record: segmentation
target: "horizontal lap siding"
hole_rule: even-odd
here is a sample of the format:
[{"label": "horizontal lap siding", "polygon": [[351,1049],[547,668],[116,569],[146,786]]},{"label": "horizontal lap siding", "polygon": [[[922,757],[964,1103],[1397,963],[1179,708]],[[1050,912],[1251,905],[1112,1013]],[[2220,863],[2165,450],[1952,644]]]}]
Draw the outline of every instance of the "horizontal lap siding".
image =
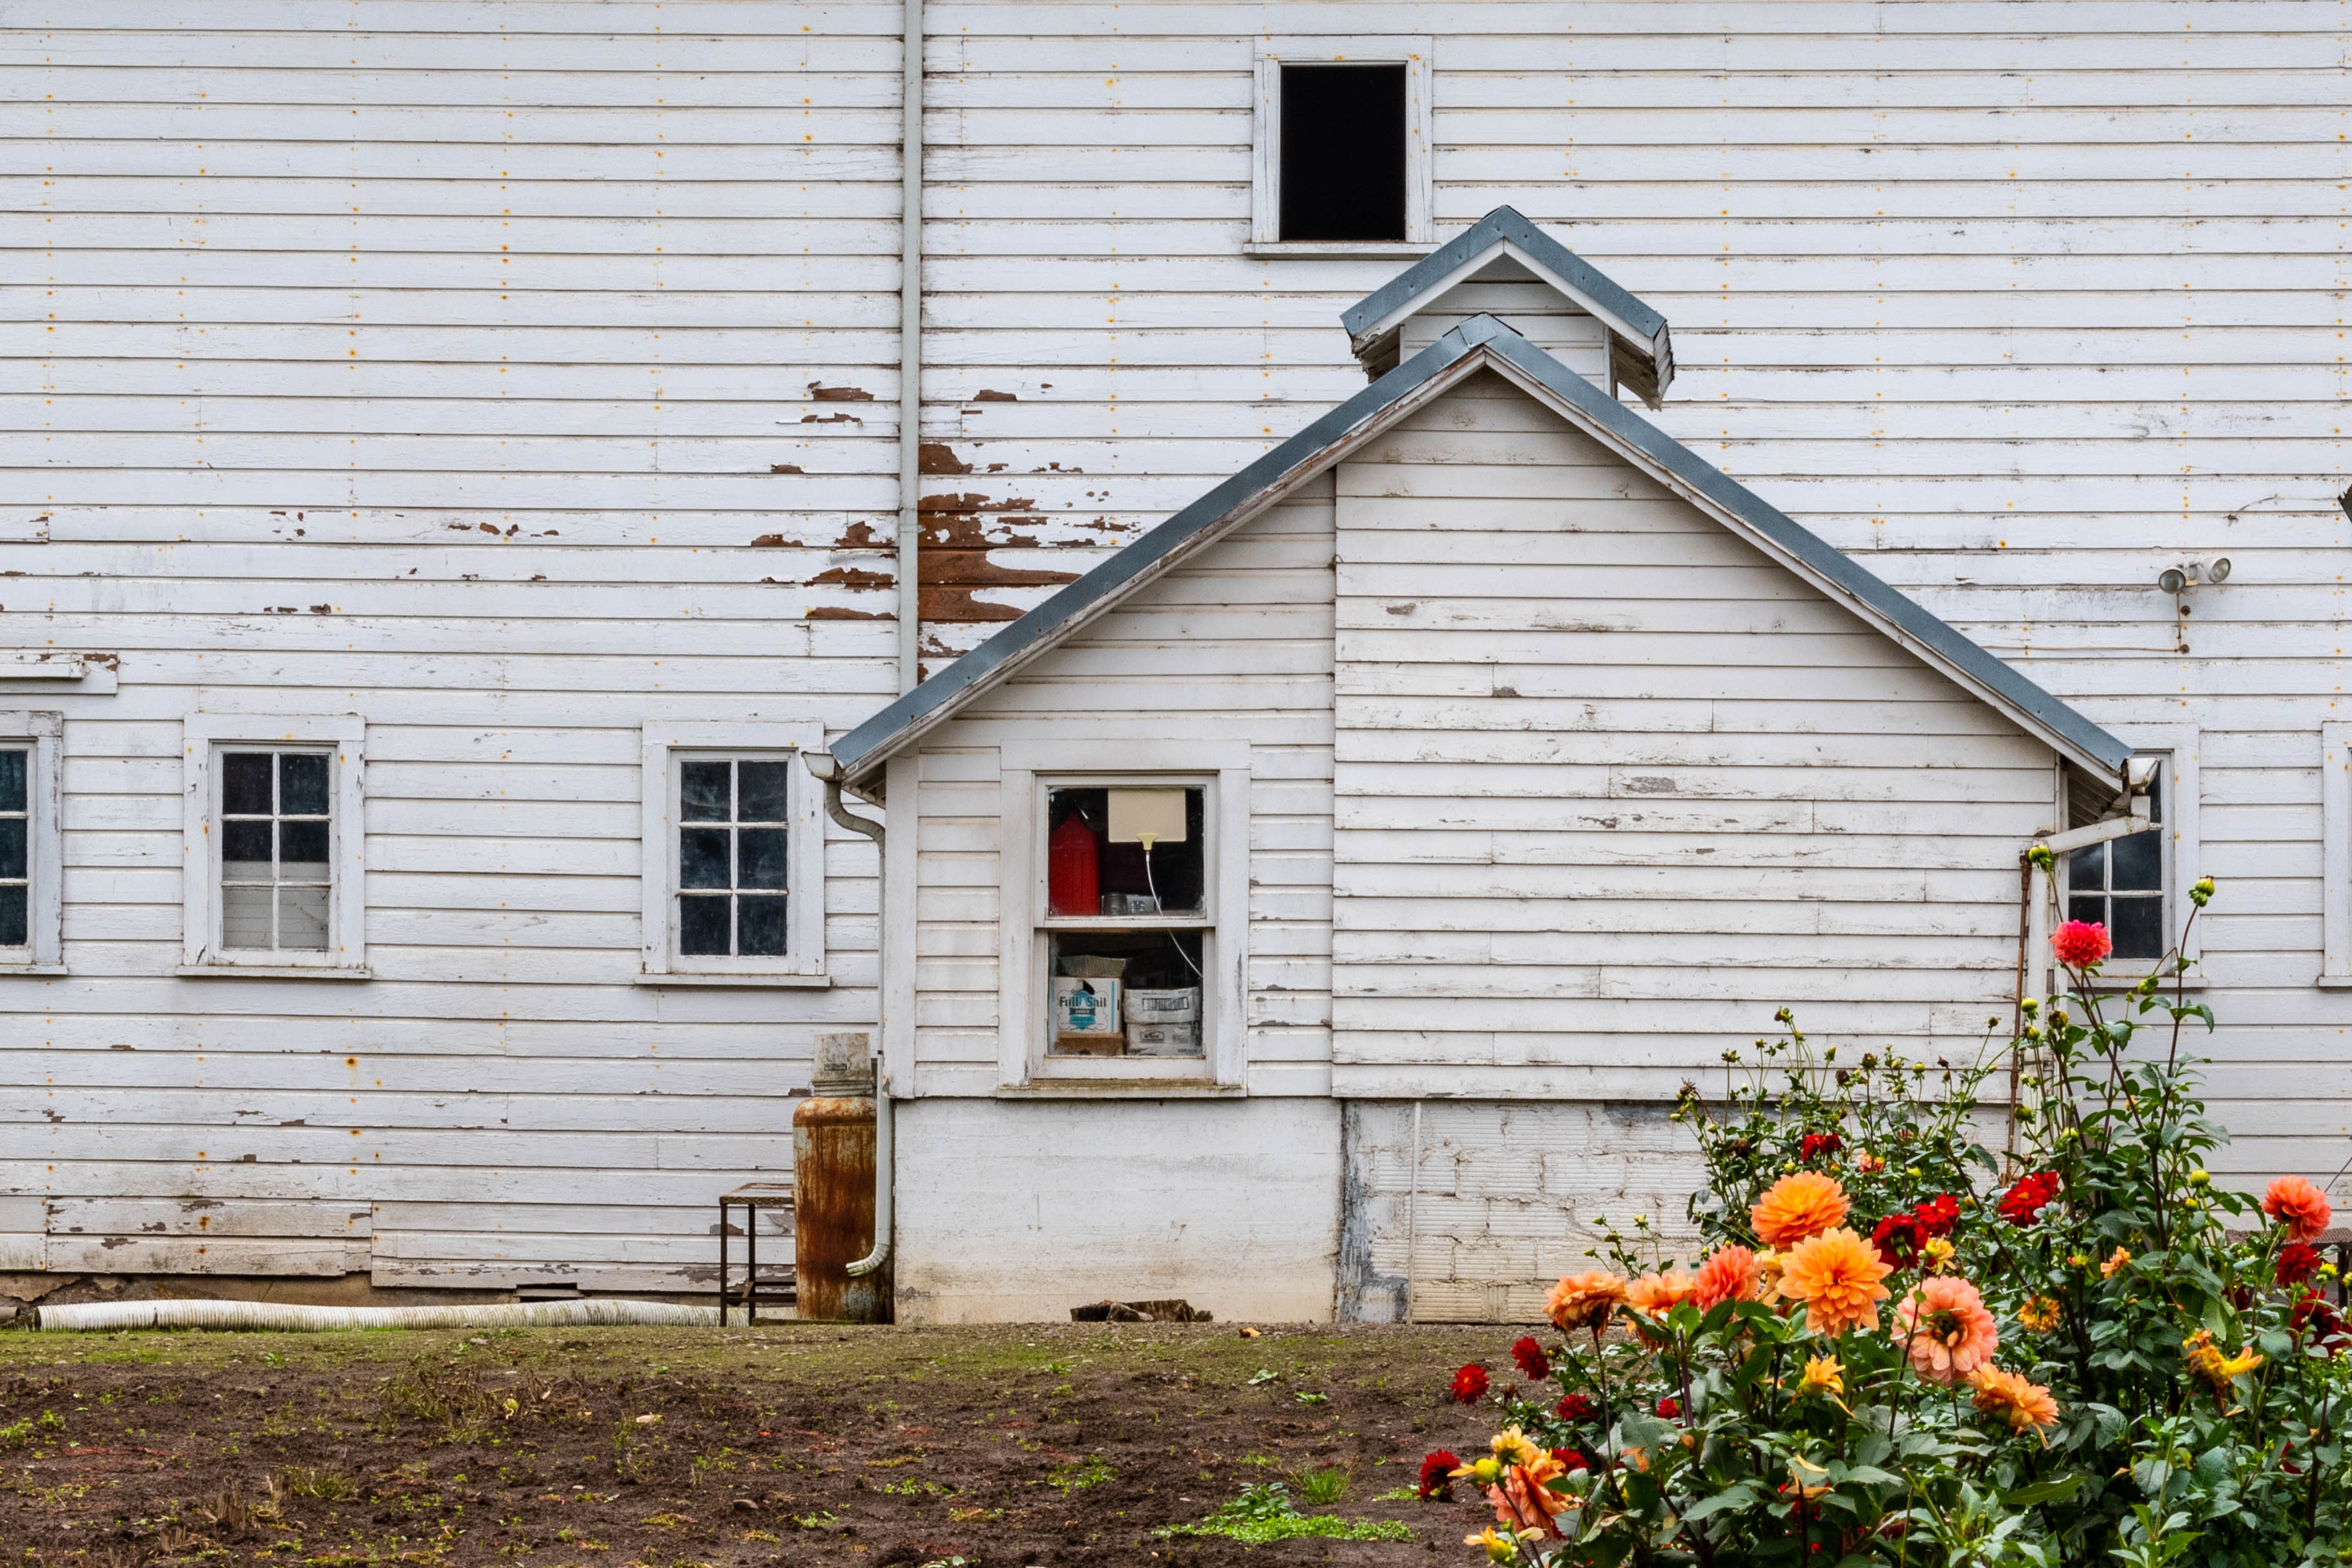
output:
[{"label": "horizontal lap siding", "polygon": [[1665,1094],[1790,1003],[1814,1033],[1933,1053],[1976,1036],[2010,993],[2016,954],[2018,846],[2049,820],[2053,779],[2049,750],[1498,378],[1482,375],[1369,444],[1339,468],[1334,1007],[1339,1086],[1354,1093],[1638,1098]]},{"label": "horizontal lap siding", "polygon": [[1247,1081],[1255,1092],[1317,1095],[1329,1091],[1333,484],[1326,476],[1236,530],[992,690],[926,742],[919,767],[916,1036],[922,1093],[991,1092],[998,1078],[1001,810],[999,747],[1004,739],[1100,735],[1114,764],[1117,742],[1192,737],[1251,742],[1250,899],[1246,988]]},{"label": "horizontal lap siding", "polygon": [[[15,139],[0,283],[16,307],[0,335],[0,644],[119,653],[117,695],[0,698],[66,710],[65,979],[0,981],[9,1190],[59,1198],[199,1195],[255,1213],[372,1214],[355,1264],[387,1282],[697,1285],[715,1262],[715,1196],[791,1166],[789,1121],[817,1031],[872,1026],[878,905],[871,847],[827,826],[829,991],[651,990],[630,984],[640,967],[640,724],[651,719],[814,718],[838,734],[889,696],[896,451],[899,11],[834,6],[817,29],[757,6],[364,5],[321,29],[313,6],[211,0],[54,9],[0,36],[0,135]],[[361,713],[367,733],[368,983],[181,979],[180,718],[196,709]],[[247,1244],[216,1249],[205,1268],[268,1268]],[[54,1243],[52,1267],[89,1266],[89,1255]]]}]

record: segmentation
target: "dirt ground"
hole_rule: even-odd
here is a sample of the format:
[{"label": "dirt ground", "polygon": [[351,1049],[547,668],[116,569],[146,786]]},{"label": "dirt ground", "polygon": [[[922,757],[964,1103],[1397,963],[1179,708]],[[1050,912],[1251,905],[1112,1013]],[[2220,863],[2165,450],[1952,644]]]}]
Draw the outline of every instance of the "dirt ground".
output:
[{"label": "dirt ground", "polygon": [[[782,1324],[747,1330],[98,1335],[0,1334],[0,1561],[42,1565],[516,1564],[528,1568],[763,1564],[996,1568],[1307,1562],[1362,1564],[1469,1561],[1460,1540],[1491,1515],[1475,1505],[1393,1500],[1430,1448],[1482,1449],[1490,1427],[1445,1396],[1453,1369],[1475,1359],[1507,1382],[1512,1329],[1267,1327],[1254,1340],[1229,1325],[1061,1325],[932,1329]],[[1200,1521],[1246,1486],[1338,1467],[1347,1473],[1344,1497],[1301,1511],[1407,1523],[1412,1542],[1297,1541],[1253,1548],[1224,1539],[1159,1538],[1159,1528]]]}]

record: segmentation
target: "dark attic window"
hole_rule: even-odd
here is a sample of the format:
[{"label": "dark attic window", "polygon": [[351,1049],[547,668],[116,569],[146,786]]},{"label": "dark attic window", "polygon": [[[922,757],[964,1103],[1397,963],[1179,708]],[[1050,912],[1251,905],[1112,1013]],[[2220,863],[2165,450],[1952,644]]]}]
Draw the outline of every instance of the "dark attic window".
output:
[{"label": "dark attic window", "polygon": [[1406,238],[1407,68],[1403,64],[1285,65],[1281,68],[1279,203],[1282,241],[1401,241]]}]

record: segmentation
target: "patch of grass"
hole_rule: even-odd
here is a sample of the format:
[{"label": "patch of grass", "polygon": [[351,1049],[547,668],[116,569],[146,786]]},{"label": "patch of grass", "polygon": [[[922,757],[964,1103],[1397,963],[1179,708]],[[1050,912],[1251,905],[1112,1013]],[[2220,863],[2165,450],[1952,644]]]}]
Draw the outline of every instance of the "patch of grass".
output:
[{"label": "patch of grass", "polygon": [[1098,1453],[1059,1467],[1048,1474],[1048,1483],[1064,1494],[1101,1484],[1114,1479],[1116,1471]]},{"label": "patch of grass", "polygon": [[1198,1524],[1172,1526],[1154,1532],[1159,1538],[1192,1537],[1221,1537],[1253,1545],[1304,1539],[1407,1542],[1414,1539],[1409,1527],[1399,1521],[1345,1521],[1334,1514],[1299,1515],[1283,1482],[1255,1484]]},{"label": "patch of grass", "polygon": [[1338,1503],[1346,1496],[1353,1479],[1347,1467],[1335,1465],[1318,1469],[1302,1469],[1292,1473],[1288,1479],[1296,1486],[1299,1500],[1309,1506],[1318,1507]]},{"label": "patch of grass", "polygon": [[1373,1500],[1387,1502],[1408,1502],[1420,1500],[1420,1493],[1415,1487],[1407,1485],[1395,1488],[1376,1497]]},{"label": "patch of grass", "polygon": [[313,1466],[310,1467],[289,1467],[270,1481],[271,1492],[331,1500],[340,1500],[356,1496],[359,1489],[355,1479],[348,1473],[330,1467]]}]

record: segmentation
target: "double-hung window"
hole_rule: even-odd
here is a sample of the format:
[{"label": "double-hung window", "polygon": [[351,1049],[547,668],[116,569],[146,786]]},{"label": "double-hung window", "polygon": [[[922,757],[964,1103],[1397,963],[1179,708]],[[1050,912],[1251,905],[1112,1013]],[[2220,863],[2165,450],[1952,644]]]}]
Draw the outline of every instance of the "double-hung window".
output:
[{"label": "double-hung window", "polygon": [[[2105,925],[2114,949],[2102,972],[2109,978],[2126,979],[2155,973],[2158,960],[2179,940],[2191,906],[2184,893],[2199,878],[2199,743],[2196,729],[2187,727],[2113,727],[2157,764],[2147,792],[2149,829],[2070,852],[2060,864],[2062,917]],[[2097,818],[2070,808],[2066,825],[2081,828]],[[2192,931],[2187,956],[2199,958],[2201,941]]]},{"label": "double-hung window", "polygon": [[59,816],[62,716],[59,713],[0,712],[0,973],[62,973],[61,917],[62,844]]},{"label": "double-hung window", "polygon": [[807,772],[801,757],[823,745],[822,726],[811,723],[717,722],[646,725],[644,734],[643,981],[676,985],[825,985],[824,859],[820,788]]},{"label": "double-hung window", "polygon": [[1000,754],[1001,846],[1000,1082],[1003,1087],[1196,1085],[1202,1089],[1235,1088],[1242,1082],[1250,748],[1244,742],[1104,741],[1008,741]]},{"label": "double-hung window", "polygon": [[255,716],[205,713],[184,721],[186,849],[183,877],[184,976],[236,973],[355,979],[365,976],[365,836],[362,808],[365,723],[354,716]]}]

